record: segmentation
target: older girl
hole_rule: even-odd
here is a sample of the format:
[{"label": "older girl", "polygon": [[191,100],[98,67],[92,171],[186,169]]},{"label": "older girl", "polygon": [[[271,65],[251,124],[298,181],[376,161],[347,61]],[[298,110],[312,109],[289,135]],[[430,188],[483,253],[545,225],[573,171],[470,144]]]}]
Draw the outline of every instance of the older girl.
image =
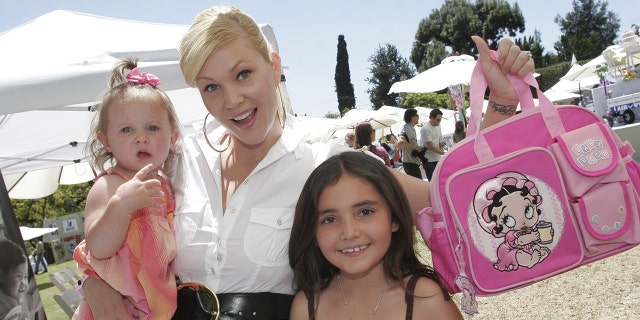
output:
[{"label": "older girl", "polygon": [[380,162],[362,153],[350,152],[332,157],[320,165],[309,177],[298,200],[289,246],[289,262],[295,274],[296,285],[302,290],[296,295],[292,308],[291,319],[412,319],[412,315],[437,315],[437,319],[462,319],[461,314],[440,283],[438,276],[433,269],[420,263],[414,252],[414,217],[402,188],[391,172]]}]

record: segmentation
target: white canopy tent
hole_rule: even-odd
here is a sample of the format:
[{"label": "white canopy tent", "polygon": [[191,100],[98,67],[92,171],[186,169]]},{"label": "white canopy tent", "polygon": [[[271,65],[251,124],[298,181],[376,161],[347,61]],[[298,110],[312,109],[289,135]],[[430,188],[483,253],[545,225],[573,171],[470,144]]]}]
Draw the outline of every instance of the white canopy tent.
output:
[{"label": "white canopy tent", "polygon": [[58,10],[39,17],[25,24],[0,34],[0,47],[3,48],[0,58],[0,95],[4,98],[0,101],[0,112],[4,114],[39,109],[52,109],[96,100],[105,87],[108,74],[119,59],[130,57],[137,57],[141,59],[139,66],[147,72],[153,73],[161,79],[163,90],[172,90],[186,87],[178,66],[179,54],[177,48],[180,39],[189,26],[121,20],[73,12]]},{"label": "white canopy tent", "polygon": [[552,102],[556,102],[565,101],[573,99],[580,97],[580,95],[575,93],[563,91],[560,91],[552,90],[551,89],[544,92],[546,97]]},{"label": "white canopy tent", "polygon": [[35,228],[29,227],[21,226],[19,227],[22,237],[23,240],[26,241],[39,237],[46,234],[54,232],[59,229],[57,227],[51,228]]},{"label": "white canopy tent", "polygon": [[559,92],[563,92],[578,93],[582,90],[587,90],[592,88],[600,83],[600,79],[596,76],[589,77],[572,81],[568,80],[561,79],[554,85],[548,90]]},{"label": "white canopy tent", "polygon": [[407,80],[396,82],[391,86],[389,93],[399,93],[403,92],[424,93],[439,91],[445,89],[450,85],[465,84],[469,83],[476,63],[475,61],[461,60],[459,61],[442,63],[432,68],[426,70],[414,77]]},{"label": "white canopy tent", "polygon": [[575,62],[571,67],[566,73],[555,85],[551,87],[548,91],[559,92],[563,92],[578,93],[582,90],[589,89],[593,87],[594,85],[599,84],[600,80],[595,74],[591,76],[583,77],[578,78],[577,75],[584,70],[585,67]]},{"label": "white canopy tent", "polygon": [[[178,65],[179,61],[178,44],[189,26],[122,20],[66,11],[54,11],[0,34],[0,74],[0,164],[0,169],[6,181],[16,181],[11,175],[85,162],[87,158],[84,149],[93,113],[88,111],[106,87],[107,76],[118,60],[128,57],[140,58],[139,66],[142,71],[156,74],[161,80],[161,87],[171,98],[187,133],[195,130],[190,124],[203,120],[207,112],[196,89],[190,88],[185,83]],[[260,27],[274,49],[279,50],[272,27],[263,23]],[[288,113],[292,112],[289,102],[286,86],[282,81],[280,88]],[[55,174],[46,174],[59,179]]]},{"label": "white canopy tent", "polygon": [[596,70],[602,65],[606,63],[609,77],[619,77],[621,69],[627,67],[631,67],[635,60],[640,60],[640,52],[634,51],[630,51],[631,48],[625,47],[618,45],[613,45],[606,48],[602,53],[585,64],[577,68],[572,67],[566,75],[560,78],[564,80],[580,80],[596,76]]},{"label": "white canopy tent", "polygon": [[[124,58],[131,57],[140,59],[139,66],[143,71],[155,74],[162,80],[161,88],[166,91],[187,88],[178,65],[179,61],[178,45],[181,38],[188,29],[188,25],[177,25],[115,19],[67,11],[60,10],[51,12],[10,30],[0,33],[0,48],[5,48],[0,53],[0,94],[0,115],[31,110],[56,109],[63,109],[80,104],[84,107],[89,105],[98,98],[105,88],[107,77],[116,62]],[[276,51],[278,47],[273,30],[268,24],[262,24],[261,29]],[[290,113],[290,107],[287,102],[287,108]]]},{"label": "white canopy tent", "polygon": [[325,142],[335,138],[339,138],[343,139],[348,132],[353,132],[358,123],[363,122],[369,122],[372,126],[375,132],[375,139],[380,139],[383,135],[392,132],[396,132],[392,128],[403,122],[402,117],[397,115],[392,110],[381,110],[351,109],[341,118],[336,121],[336,126],[327,132],[325,136],[321,141]]}]

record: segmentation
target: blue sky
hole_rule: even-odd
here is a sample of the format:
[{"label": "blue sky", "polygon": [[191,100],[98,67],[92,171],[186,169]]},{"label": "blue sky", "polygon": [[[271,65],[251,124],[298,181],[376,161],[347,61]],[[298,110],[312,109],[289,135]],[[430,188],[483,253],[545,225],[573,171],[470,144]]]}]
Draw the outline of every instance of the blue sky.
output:
[{"label": "blue sky", "polygon": [[[378,47],[387,44],[395,45],[403,56],[408,59],[416,30],[421,19],[442,6],[443,0],[371,0],[277,1],[244,0],[232,1],[190,0],[186,1],[144,0],[24,0],[12,1],[0,1],[0,31],[5,31],[20,25],[48,12],[59,9],[81,12],[116,18],[164,23],[189,24],[197,13],[214,4],[229,4],[239,7],[252,16],[259,23],[269,23],[274,27],[287,79],[287,84],[294,112],[317,117],[323,116],[328,112],[337,112],[334,76],[336,60],[338,34],[344,34],[347,44],[352,83],[354,84],[357,107],[363,109],[371,108],[366,90],[371,86],[364,80],[370,76],[368,59]],[[526,22],[525,36],[531,36],[535,28],[540,31],[545,48],[552,50],[552,45],[560,36],[559,26],[552,21],[556,14],[563,16],[572,10],[571,0],[518,1]],[[621,21],[621,32],[631,28],[631,24],[640,24],[635,1],[610,0],[608,10],[617,13]],[[517,1],[509,0],[512,4]]]}]

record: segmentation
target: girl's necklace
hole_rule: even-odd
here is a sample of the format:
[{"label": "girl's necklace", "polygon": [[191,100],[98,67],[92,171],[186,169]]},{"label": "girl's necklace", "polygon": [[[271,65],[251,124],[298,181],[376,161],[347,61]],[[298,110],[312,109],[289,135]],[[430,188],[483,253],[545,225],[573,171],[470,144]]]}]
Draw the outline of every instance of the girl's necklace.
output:
[{"label": "girl's necklace", "polygon": [[[348,313],[349,317],[350,320],[354,319],[349,303],[345,296],[340,274],[337,275],[340,289],[340,292],[344,301],[345,307]],[[376,313],[378,309],[384,294],[384,293],[390,285],[389,281],[387,279],[386,282],[380,295],[377,299],[376,305],[375,306],[372,312],[371,318],[369,319],[374,319]]]}]

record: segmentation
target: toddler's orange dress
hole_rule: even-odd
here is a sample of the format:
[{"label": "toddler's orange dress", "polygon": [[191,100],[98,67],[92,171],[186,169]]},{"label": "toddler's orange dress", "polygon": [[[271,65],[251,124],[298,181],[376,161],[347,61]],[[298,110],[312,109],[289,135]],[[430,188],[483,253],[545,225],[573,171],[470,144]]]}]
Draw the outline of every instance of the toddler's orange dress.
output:
[{"label": "toddler's orange dress", "polygon": [[[176,247],[173,229],[173,215],[175,208],[175,199],[169,182],[159,176],[161,183],[160,189],[165,193],[162,202],[163,210],[152,208],[143,208],[132,214],[125,241],[122,246],[114,256],[104,259],[92,258],[85,241],[81,242],[74,251],[74,258],[78,264],[78,269],[89,276],[102,279],[123,295],[126,308],[135,319],[171,319],[177,305],[176,283],[174,274],[170,265],[176,255]],[[94,319],[86,299],[81,302],[72,319]],[[96,179],[106,174],[115,174],[128,181],[130,178],[117,171],[102,172]]]}]

